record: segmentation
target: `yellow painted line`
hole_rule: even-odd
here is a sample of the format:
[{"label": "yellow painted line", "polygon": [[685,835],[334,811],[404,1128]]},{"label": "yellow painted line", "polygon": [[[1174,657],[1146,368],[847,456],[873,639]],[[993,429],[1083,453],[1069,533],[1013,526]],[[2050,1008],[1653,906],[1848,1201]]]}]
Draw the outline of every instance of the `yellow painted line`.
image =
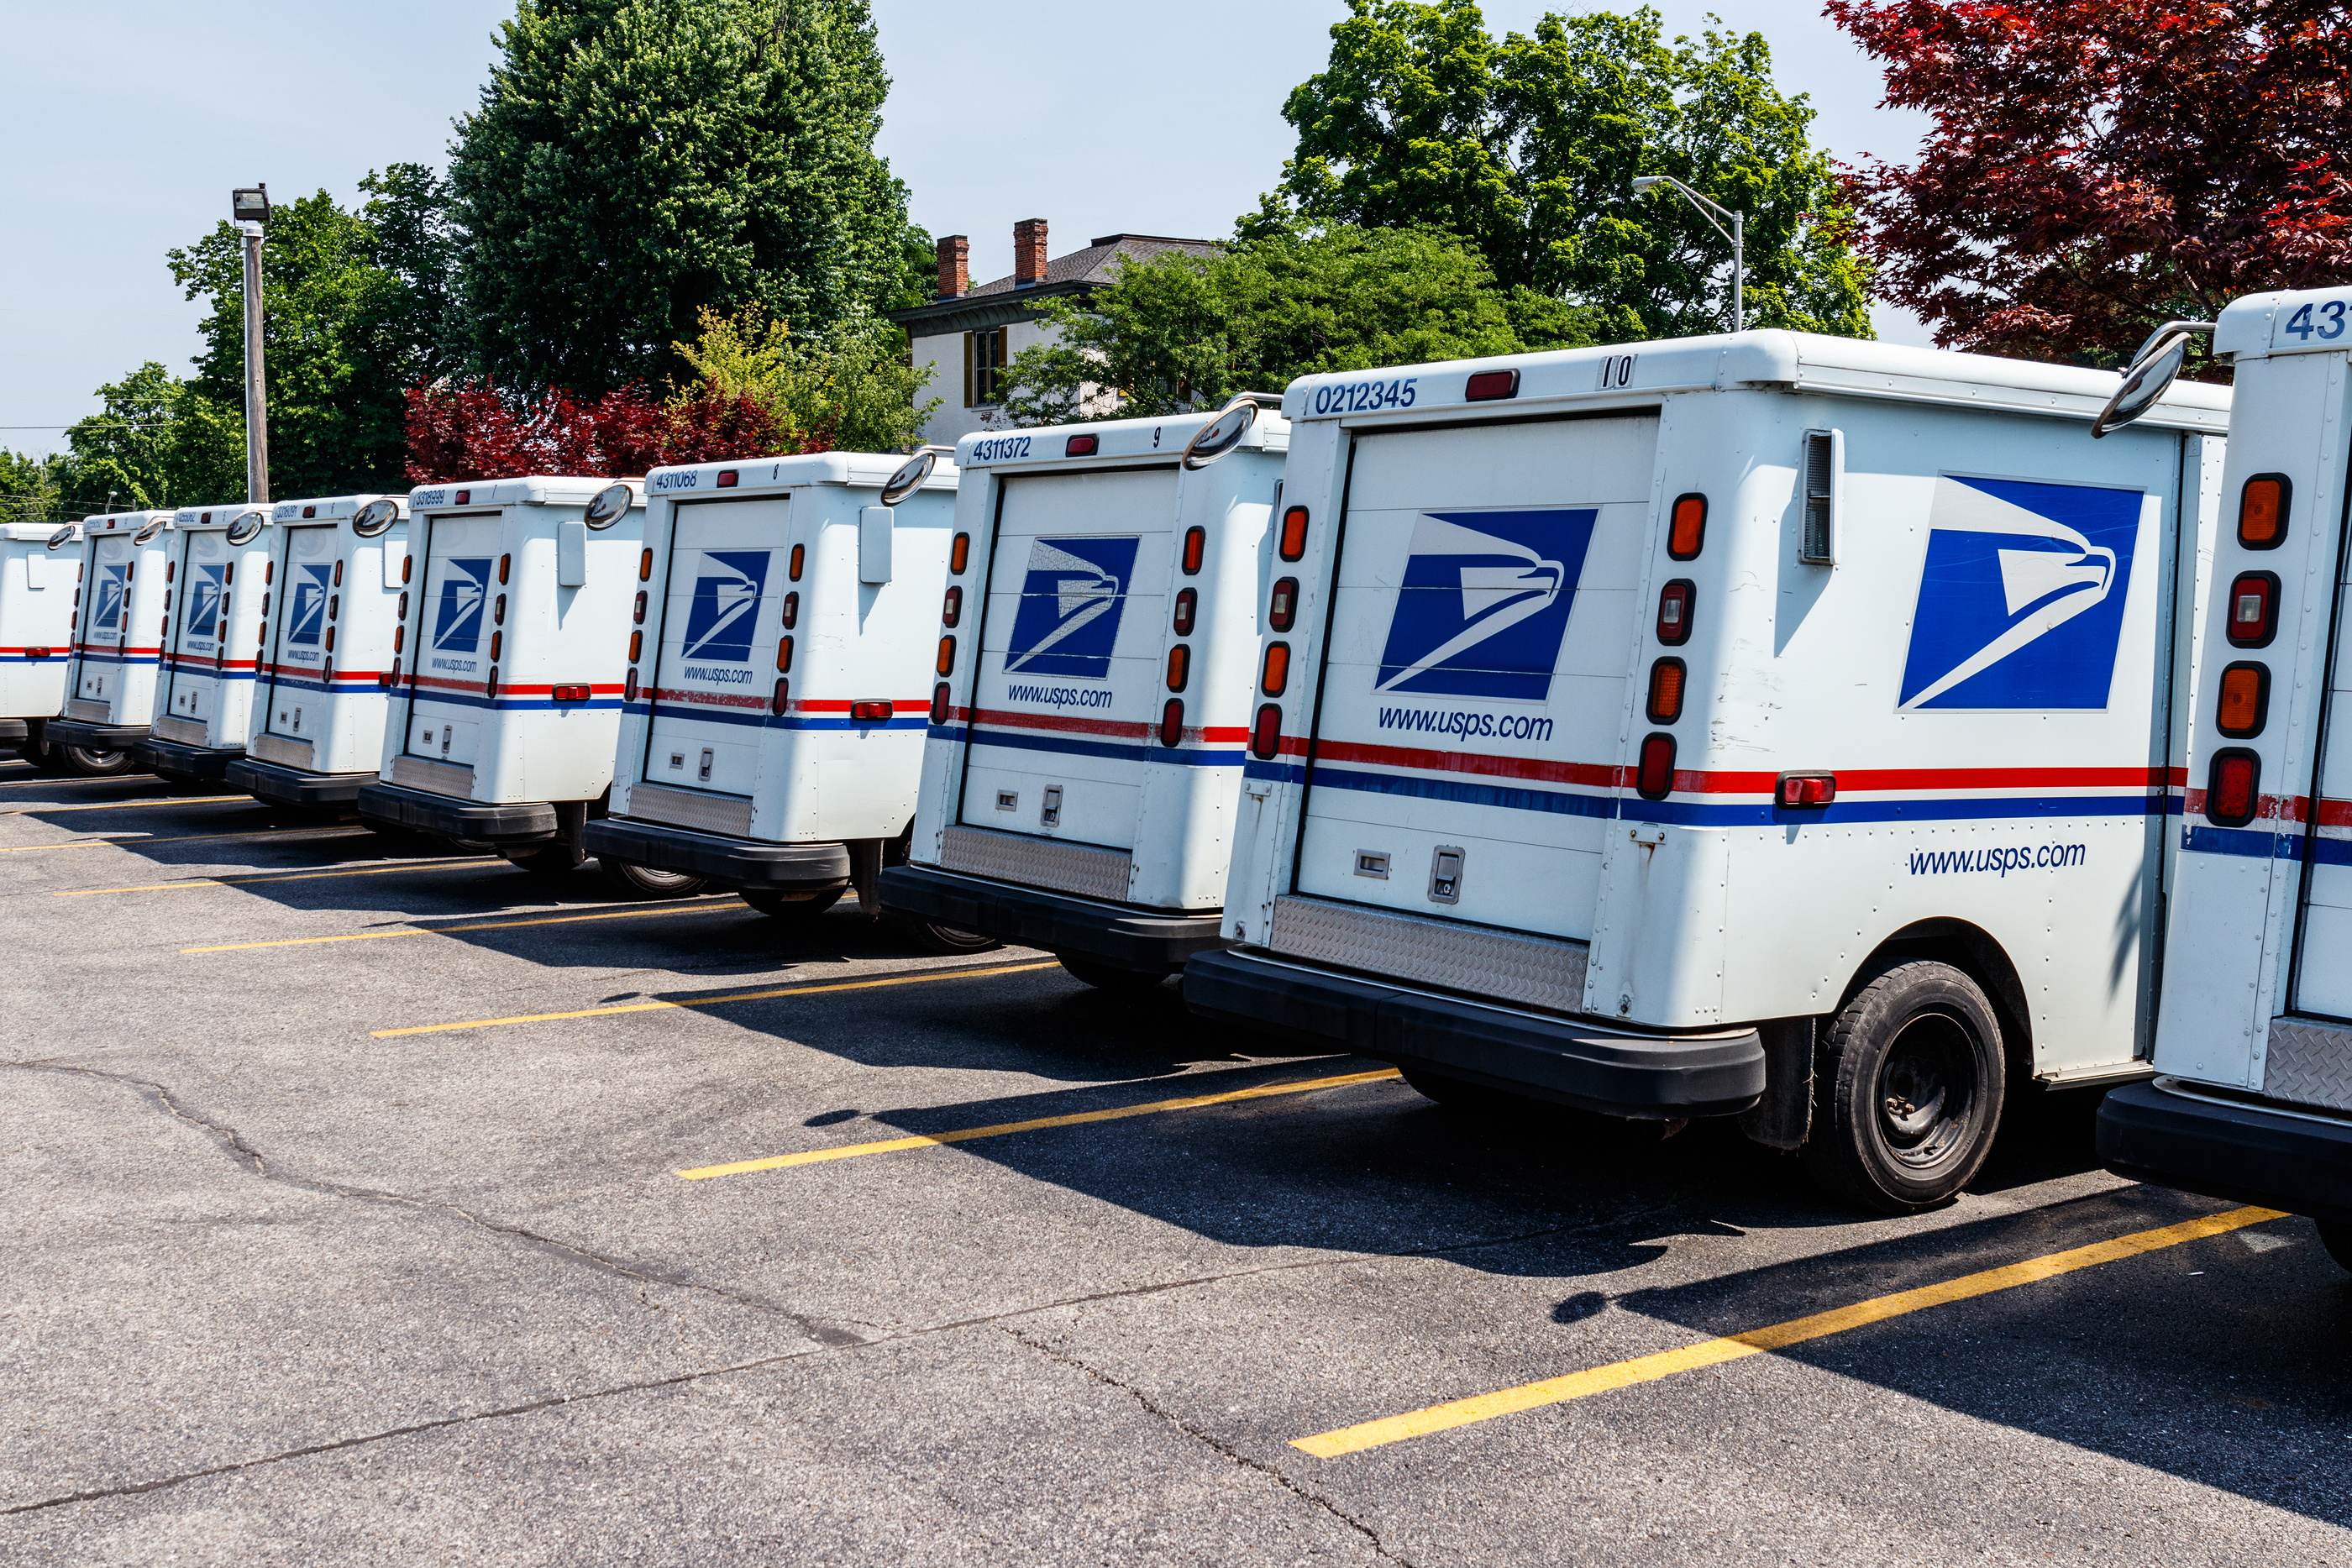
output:
[{"label": "yellow painted line", "polygon": [[261,803],[250,795],[226,795],[221,797],[175,798],[154,800],[137,800],[14,809],[0,815],[30,814],[97,810],[114,810],[153,807],[215,803],[234,801],[257,806]]},{"label": "yellow painted line", "polygon": [[371,1032],[374,1039],[437,1032],[599,1017],[671,1009],[692,1009],[781,998],[999,976],[1055,967],[1056,963],[1050,961],[980,968],[934,971],[876,979],[784,988],[677,1001],[655,1000],[581,1009],[384,1030]]},{"label": "yellow painted line", "polygon": [[2281,1211],[2249,1207],[2115,1239],[1729,1336],[1707,1341],[1294,1440],[1291,1446],[1320,1458],[1329,1458],[1545,1406],[1562,1403],[1779,1349],[1916,1312],[2010,1289],[2283,1218]]},{"label": "yellow painted line", "polygon": [[480,856],[447,861],[402,862],[398,864],[353,869],[271,874],[224,879],[188,879],[163,883],[54,892],[53,896],[78,896],[154,891],[172,891],[190,888],[270,883],[386,873],[406,871],[426,871],[485,866],[499,862]]},{"label": "yellow painted line", "polygon": [[678,906],[641,906],[598,913],[511,920],[460,925],[425,927],[180,948],[182,955],[211,953],[430,935],[449,934],[644,916],[648,917],[733,911],[750,914],[748,907],[730,896],[725,901]]},{"label": "yellow painted line", "polygon": [[1232,1092],[1158,1101],[1130,1106],[1060,1115],[826,1148],[677,1171],[678,1177],[694,1180],[960,1143],[1038,1130],[1089,1124],[1399,1078],[1396,1069],[1384,1069],[1303,1081],[1292,1081]]},{"label": "yellow painted line", "polygon": [[306,840],[320,836],[365,832],[364,829],[322,828],[308,830],[270,830],[245,832],[156,838],[144,834],[127,834],[0,848],[0,852],[26,852],[110,845],[144,848],[155,845],[187,842],[268,838],[285,841]]}]

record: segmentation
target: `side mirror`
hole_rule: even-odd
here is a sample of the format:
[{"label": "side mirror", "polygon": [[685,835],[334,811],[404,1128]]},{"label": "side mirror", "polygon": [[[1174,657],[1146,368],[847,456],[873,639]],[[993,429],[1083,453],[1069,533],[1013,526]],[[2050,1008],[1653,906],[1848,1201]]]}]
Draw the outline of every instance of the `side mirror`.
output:
[{"label": "side mirror", "polygon": [[2123,375],[2122,382],[2093,423],[2092,435],[2095,439],[2127,425],[2145,414],[2170,388],[2185,363],[2186,350],[2191,337],[2200,332],[2210,334],[2215,329],[2212,322],[2168,321],[2149,335]]}]

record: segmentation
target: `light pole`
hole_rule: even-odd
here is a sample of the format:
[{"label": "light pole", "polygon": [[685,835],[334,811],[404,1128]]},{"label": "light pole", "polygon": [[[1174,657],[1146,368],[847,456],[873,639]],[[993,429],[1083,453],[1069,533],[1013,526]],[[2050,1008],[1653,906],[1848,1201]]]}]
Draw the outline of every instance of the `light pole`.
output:
[{"label": "light pole", "polygon": [[[1744,330],[1744,214],[1723,207],[1672,176],[1664,175],[1636,176],[1630,184],[1637,194],[1661,183],[1675,189],[1701,211],[1701,214],[1732,244],[1734,266],[1732,283],[1732,331]],[[1717,216],[1729,222],[1727,231]]]},{"label": "light pole", "polygon": [[240,188],[233,191],[233,216],[243,240],[246,411],[249,504],[268,501],[268,427],[263,349],[263,241],[270,209],[265,182],[252,188]]}]

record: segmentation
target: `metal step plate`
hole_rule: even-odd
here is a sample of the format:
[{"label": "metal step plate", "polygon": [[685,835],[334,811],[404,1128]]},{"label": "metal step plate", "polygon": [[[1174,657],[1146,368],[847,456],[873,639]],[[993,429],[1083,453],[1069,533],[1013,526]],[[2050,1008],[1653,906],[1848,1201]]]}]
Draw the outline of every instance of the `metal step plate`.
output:
[{"label": "metal step plate", "polygon": [[640,782],[630,787],[625,814],[632,819],[654,821],[735,837],[750,836],[753,801],[748,797],[678,789]]},{"label": "metal step plate", "polygon": [[1127,852],[1011,833],[956,826],[945,830],[940,863],[944,869],[994,880],[1118,903],[1127,901],[1131,881],[1131,859]]},{"label": "metal step plate", "polygon": [[288,737],[264,733],[254,737],[249,748],[252,755],[261,760],[310,771],[314,770],[314,747],[310,740]]},{"label": "metal step plate", "polygon": [[160,715],[152,725],[152,732],[164,740],[203,747],[207,741],[207,726],[202,722]]},{"label": "metal step plate", "polygon": [[1478,998],[1561,1013],[1581,1011],[1588,955],[1588,945],[1289,895],[1276,899],[1270,946],[1276,952],[1306,961],[1357,970],[1381,977],[1417,982]]},{"label": "metal step plate", "polygon": [[110,722],[111,714],[110,705],[104,701],[73,698],[67,701],[65,716],[74,720],[102,723]]},{"label": "metal step plate", "polygon": [[2352,1028],[2301,1019],[2274,1018],[2270,1027],[2263,1094],[2289,1103],[2352,1112]]},{"label": "metal step plate", "polygon": [[474,799],[474,769],[470,767],[411,757],[404,754],[394,756],[392,765],[392,782],[397,785],[468,800]]}]

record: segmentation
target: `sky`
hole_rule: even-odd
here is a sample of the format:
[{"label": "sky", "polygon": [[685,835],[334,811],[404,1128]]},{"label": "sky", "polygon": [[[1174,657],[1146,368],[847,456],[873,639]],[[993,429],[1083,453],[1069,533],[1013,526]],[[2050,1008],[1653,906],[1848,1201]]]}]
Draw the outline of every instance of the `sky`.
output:
[{"label": "sky", "polygon": [[[199,308],[173,283],[164,252],[194,242],[226,214],[232,187],[263,180],[279,200],[323,189],[348,204],[365,172],[399,161],[445,166],[454,121],[477,103],[513,0],[405,0],[394,6],[341,0],[109,0],[97,5],[23,7],[10,17],[15,55],[41,68],[18,73],[0,107],[0,194],[14,236],[0,260],[0,446],[37,453],[60,448],[64,424],[99,410],[93,389],[153,360],[184,375],[196,350]],[[879,148],[911,190],[910,216],[932,234],[968,233],[975,280],[1009,273],[1013,222],[1045,217],[1055,256],[1114,231],[1221,238],[1275,182],[1294,141],[1279,109],[1289,89],[1321,68],[1342,0],[1194,0],[1181,9],[1108,0],[1031,0],[1012,13],[954,0],[872,0],[892,85]],[[1766,34],[1781,89],[1811,95],[1816,141],[1842,158],[1908,158],[1927,128],[1923,115],[1883,110],[1880,72],[1807,0],[1664,0],[1669,34],[1701,30],[1710,9],[1729,27]],[[1490,30],[1527,30],[1543,12],[1606,9],[1550,0],[1486,0]],[[1878,330],[1897,341],[1927,340],[1916,320],[1881,309]]]}]

